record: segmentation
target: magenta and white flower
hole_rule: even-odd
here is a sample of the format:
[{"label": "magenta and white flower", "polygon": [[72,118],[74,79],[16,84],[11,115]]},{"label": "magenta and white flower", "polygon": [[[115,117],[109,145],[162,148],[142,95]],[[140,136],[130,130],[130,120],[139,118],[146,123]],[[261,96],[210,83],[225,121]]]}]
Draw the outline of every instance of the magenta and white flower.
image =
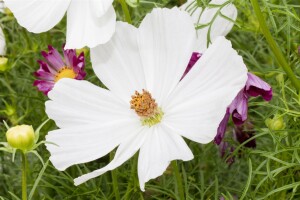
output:
[{"label": "magenta and white flower", "polygon": [[35,33],[39,33],[47,31],[54,27],[63,17],[67,11],[67,26],[66,49],[79,49],[87,46],[91,48],[107,42],[112,36],[115,30],[116,18],[116,14],[112,5],[113,0],[21,0],[4,0],[5,4],[13,13],[20,25],[24,27],[29,31]]},{"label": "magenta and white flower", "polygon": [[60,79],[65,78],[70,78],[80,80],[84,79],[86,73],[84,72],[85,62],[84,55],[83,51],[78,57],[76,54],[76,50],[72,49],[67,49],[66,51],[63,47],[64,60],[61,56],[57,50],[51,46],[48,46],[49,51],[48,53],[43,51],[42,55],[45,59],[45,61],[39,60],[40,68],[34,74],[39,80],[34,81],[34,85],[42,92],[47,96],[48,93]]},{"label": "magenta and white flower", "polygon": [[183,138],[186,138],[199,143],[207,143],[213,140],[217,132],[218,126],[224,115],[227,107],[241,89],[245,86],[247,78],[247,70],[242,59],[232,47],[230,42],[223,37],[216,39],[213,43],[204,53],[185,77],[181,80],[197,42],[193,19],[187,13],[175,9],[155,9],[145,17],[138,29],[126,23],[118,22],[116,28],[116,33],[108,43],[92,49],[91,56],[94,70],[96,74],[109,90],[103,89],[86,81],[79,81],[72,79],[61,79],[48,94],[50,100],[46,102],[46,112],[50,118],[54,120],[60,129],[49,132],[45,139],[58,145],[47,144],[47,148],[51,154],[50,160],[57,169],[64,170],[72,165],[89,162],[104,156],[118,147],[114,159],[106,166],[75,179],[75,186],[98,176],[121,165],[139,151],[138,166],[138,173],[141,190],[144,191],[146,182],[163,174],[172,160],[180,160],[187,161],[193,159],[193,155]]}]

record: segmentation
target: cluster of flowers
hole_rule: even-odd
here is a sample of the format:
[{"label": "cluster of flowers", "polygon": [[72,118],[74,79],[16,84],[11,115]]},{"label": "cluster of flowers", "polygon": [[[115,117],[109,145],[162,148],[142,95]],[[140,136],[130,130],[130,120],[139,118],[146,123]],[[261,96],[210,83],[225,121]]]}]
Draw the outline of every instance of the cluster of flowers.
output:
[{"label": "cluster of flowers", "polygon": [[[27,0],[26,4],[20,4],[18,0],[5,0],[6,5],[14,14],[20,25],[35,33],[47,31],[57,24],[67,11],[67,33],[66,44],[63,48],[64,60],[59,54],[57,50],[49,45],[49,52],[41,52],[46,61],[39,61],[40,68],[35,74],[39,79],[33,84],[50,98],[45,104],[47,116],[54,120],[60,129],[49,132],[46,138],[47,142],[56,143],[46,145],[51,154],[50,161],[59,170],[64,170],[72,165],[89,162],[104,156],[118,147],[114,158],[107,166],[74,179],[75,186],[121,165],[139,150],[138,173],[141,190],[145,190],[145,182],[161,175],[173,159],[187,161],[193,159],[193,154],[182,137],[204,144],[215,140],[219,144],[224,135],[229,116],[232,114],[234,122],[246,121],[247,115],[247,101],[250,96],[256,96],[267,90],[265,100],[271,100],[270,87],[257,77],[249,73],[242,59],[224,36],[230,31],[237,16],[236,7],[225,0],[213,0],[208,8],[199,8],[195,2],[189,1],[179,9],[155,9],[145,17],[138,28],[123,22],[116,22],[116,16],[111,0],[81,0],[45,1]],[[91,60],[94,72],[109,90],[101,88],[83,80],[86,75],[84,71],[84,54],[76,55],[74,48],[81,48],[85,46],[91,47]],[[195,26],[204,24],[203,28],[195,30]],[[220,11],[225,17],[219,16]],[[32,11],[29,15],[27,9]]]}]

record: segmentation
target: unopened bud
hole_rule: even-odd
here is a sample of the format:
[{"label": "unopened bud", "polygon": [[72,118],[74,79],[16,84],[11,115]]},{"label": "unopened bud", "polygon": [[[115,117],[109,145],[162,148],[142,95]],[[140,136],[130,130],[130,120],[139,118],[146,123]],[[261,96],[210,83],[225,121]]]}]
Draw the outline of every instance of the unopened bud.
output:
[{"label": "unopened bud", "polygon": [[269,129],[275,131],[281,130],[285,128],[285,124],[282,116],[275,115],[273,119],[270,118],[266,119],[266,121],[265,122]]},{"label": "unopened bud", "polygon": [[0,72],[2,72],[6,71],[8,67],[7,62],[8,64],[8,58],[4,57],[0,57]]},{"label": "unopened bud", "polygon": [[35,136],[34,129],[31,127],[33,126],[25,125],[19,125],[8,129],[8,131],[6,133],[6,137],[9,145],[14,148],[19,149],[25,152],[31,149],[34,144],[35,140]]}]

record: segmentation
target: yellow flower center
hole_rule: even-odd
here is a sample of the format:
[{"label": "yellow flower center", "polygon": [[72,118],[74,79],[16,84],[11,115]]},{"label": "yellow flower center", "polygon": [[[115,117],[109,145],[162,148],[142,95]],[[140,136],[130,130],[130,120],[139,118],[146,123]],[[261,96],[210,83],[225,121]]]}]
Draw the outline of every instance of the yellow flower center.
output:
[{"label": "yellow flower center", "polygon": [[160,122],[162,118],[164,113],[162,111],[157,105],[157,104],[149,92],[143,89],[141,94],[140,93],[136,91],[132,98],[130,102],[131,109],[134,109],[136,113],[141,119],[142,125],[152,126]]},{"label": "yellow flower center", "polygon": [[77,75],[74,71],[73,69],[67,67],[63,67],[56,75],[54,81],[56,82],[63,78],[68,78],[75,79],[75,78]]}]

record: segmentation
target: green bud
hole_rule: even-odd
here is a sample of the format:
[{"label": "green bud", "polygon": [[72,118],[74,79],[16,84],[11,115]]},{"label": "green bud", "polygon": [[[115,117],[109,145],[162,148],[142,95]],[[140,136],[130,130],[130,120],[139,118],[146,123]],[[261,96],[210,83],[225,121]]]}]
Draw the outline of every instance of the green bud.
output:
[{"label": "green bud", "polygon": [[0,72],[2,72],[6,71],[8,67],[7,62],[8,64],[8,58],[4,57],[0,57]]},{"label": "green bud", "polygon": [[26,125],[17,125],[17,126],[10,128],[6,133],[6,137],[9,145],[14,148],[22,150],[24,152],[25,152],[31,149],[34,144],[35,140],[35,136],[34,129],[33,130],[32,126]]},{"label": "green bud", "polygon": [[5,113],[6,111],[7,116],[11,116],[15,114],[16,111],[14,107],[9,105],[7,105],[6,108]]},{"label": "green bud", "polygon": [[285,128],[285,124],[282,116],[276,115],[275,115],[273,119],[270,118],[266,119],[265,123],[269,129],[274,131],[283,130]]},{"label": "green bud", "polygon": [[281,73],[277,75],[276,78],[276,79],[279,84],[279,85],[283,85],[284,83],[284,75]]}]

